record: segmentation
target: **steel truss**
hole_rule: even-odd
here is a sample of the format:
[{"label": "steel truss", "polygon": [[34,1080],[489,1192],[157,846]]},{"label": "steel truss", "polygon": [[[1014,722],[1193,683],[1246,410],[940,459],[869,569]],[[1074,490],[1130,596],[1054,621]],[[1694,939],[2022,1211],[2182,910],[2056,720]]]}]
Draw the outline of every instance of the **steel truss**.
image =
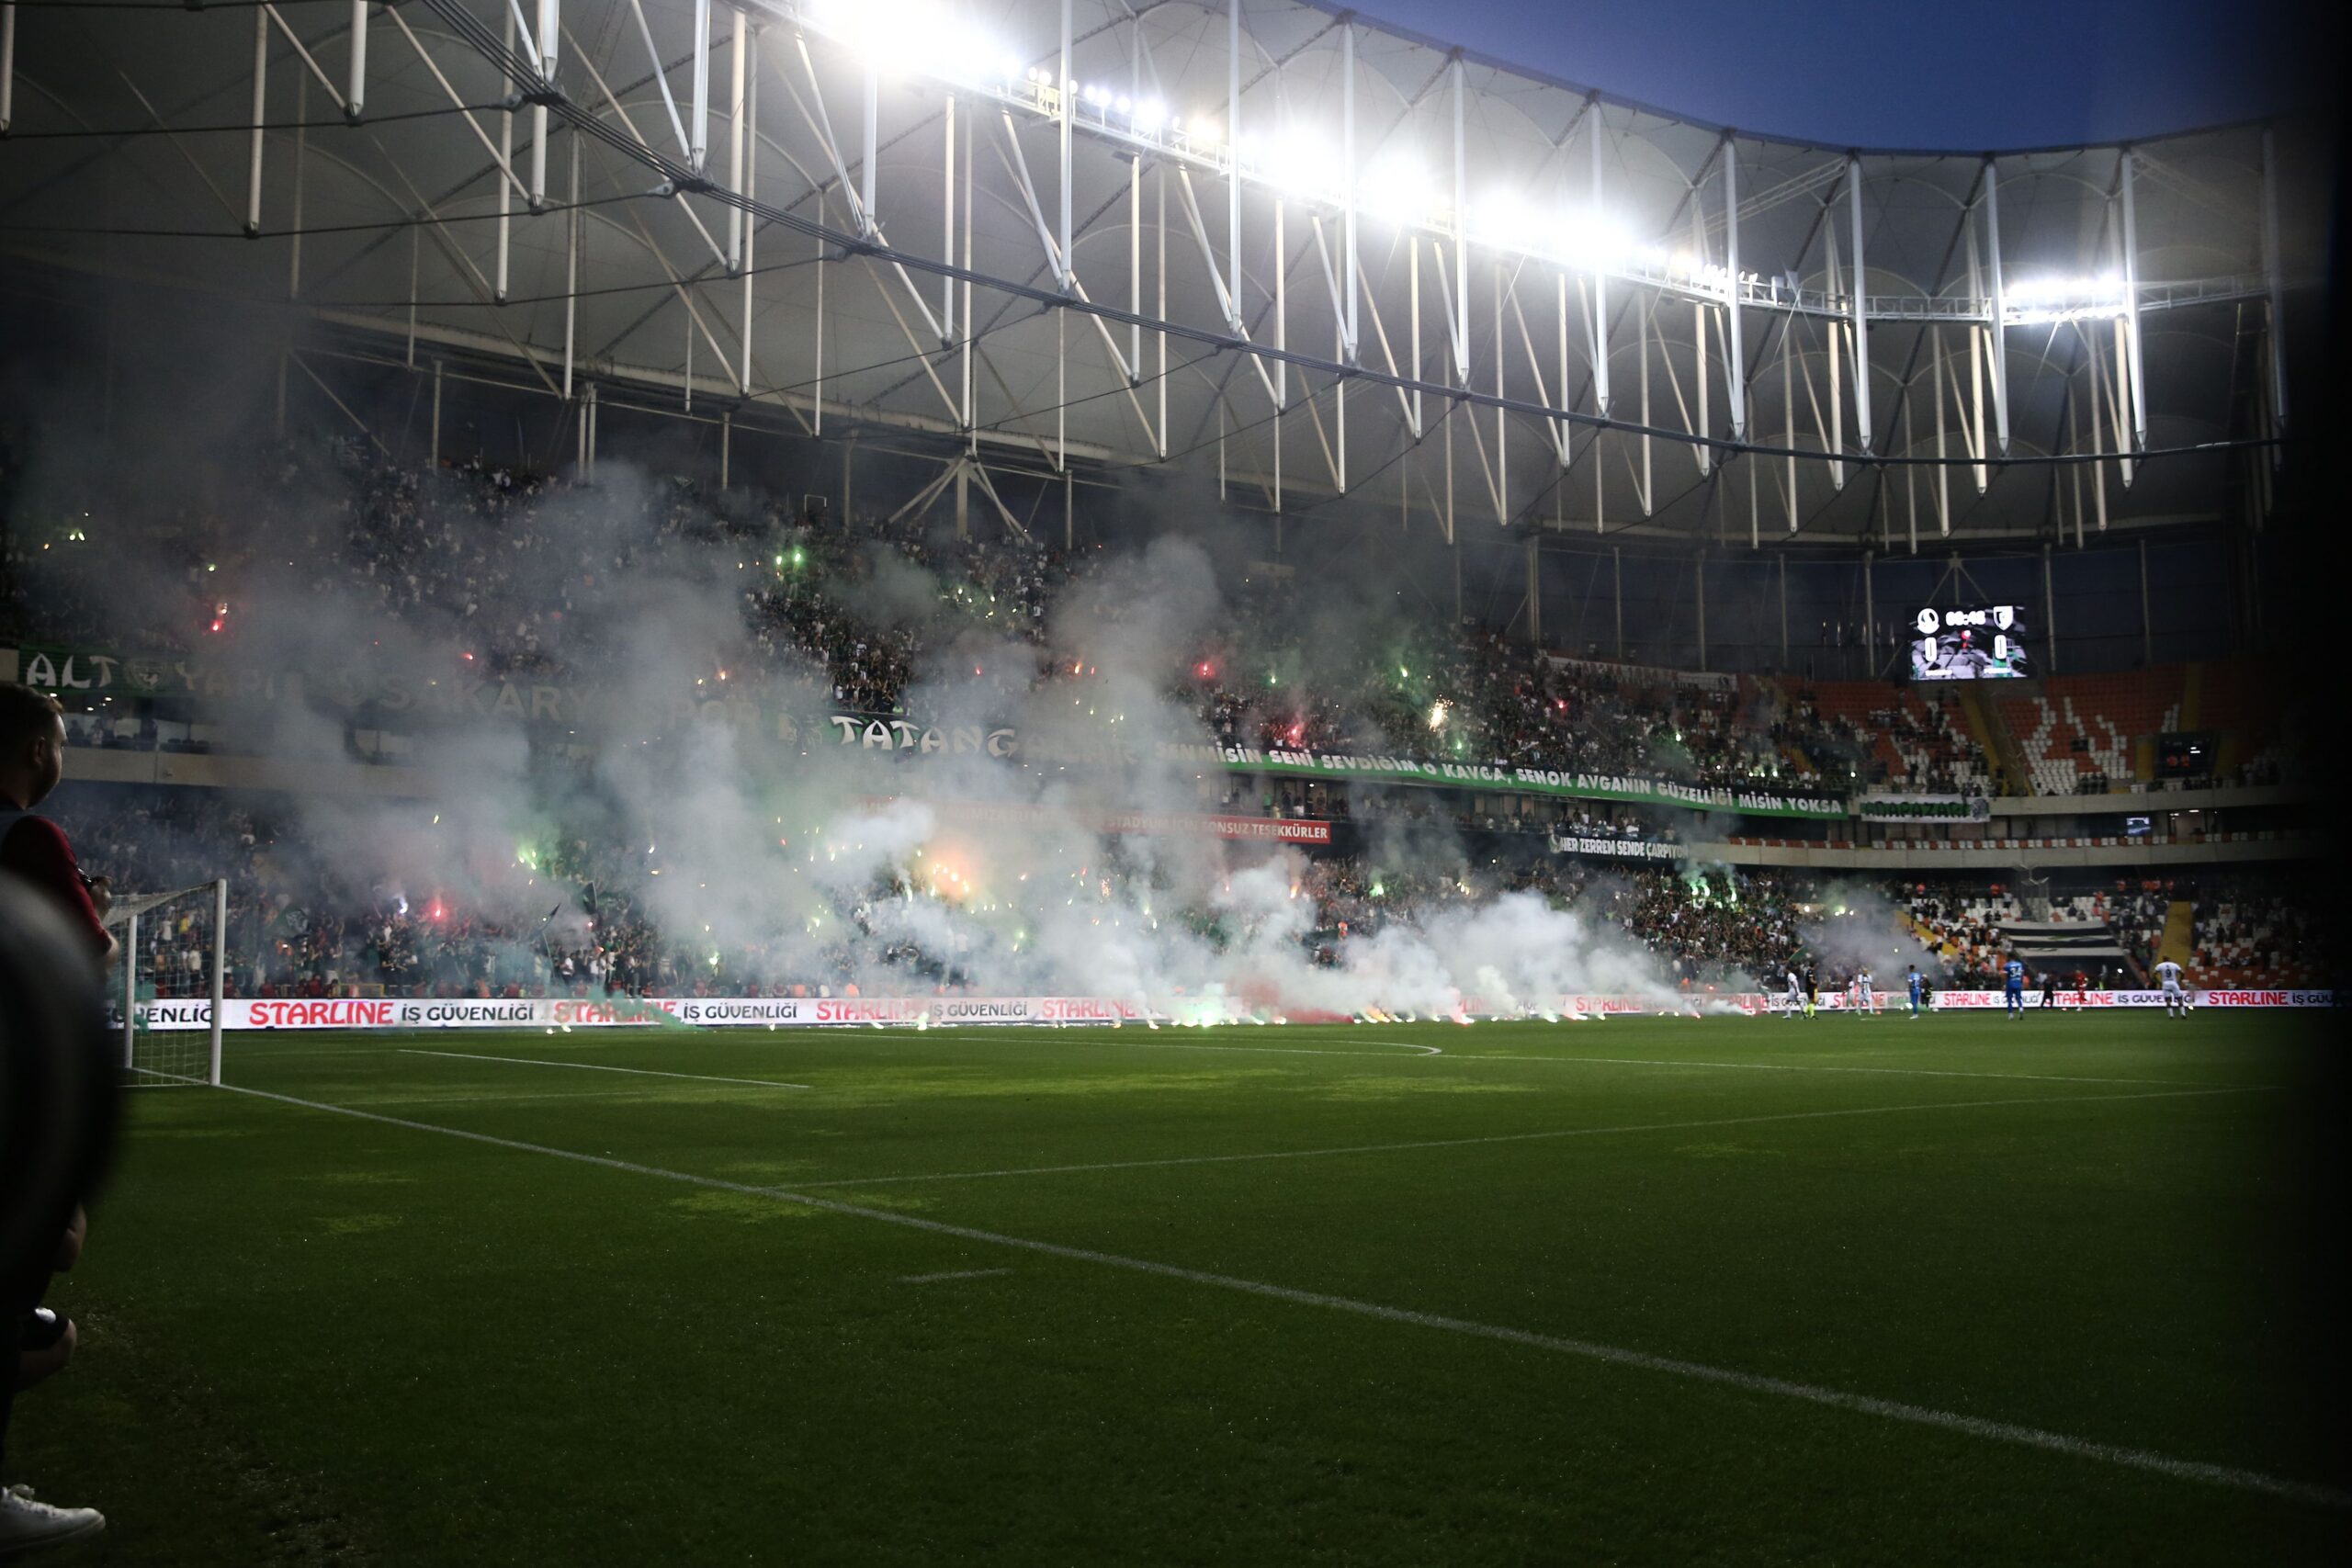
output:
[{"label": "steel truss", "polygon": [[[1774,536],[1895,545],[2206,517],[2233,470],[2268,477],[2287,431],[2279,164],[2272,129],[2002,156],[1830,151],[1735,135],[1521,75],[1290,0],[1033,0],[987,5],[952,0],[288,0],[243,15],[123,12],[74,27],[0,5],[0,243],[66,265],[162,276],[221,219],[288,261],[280,288],[249,257],[182,276],[190,284],[287,299],[331,326],[516,364],[553,397],[593,400],[598,383],[739,429],[890,426],[941,441],[959,495],[983,451],[1068,474],[1165,462],[1214,466],[1221,492],[1278,513],[1340,504],[1393,509],[1404,524],[1635,531],[1759,547]],[[2262,376],[2214,385],[2211,344],[2256,333]],[[187,96],[161,104],[141,85],[167,79]]]}]

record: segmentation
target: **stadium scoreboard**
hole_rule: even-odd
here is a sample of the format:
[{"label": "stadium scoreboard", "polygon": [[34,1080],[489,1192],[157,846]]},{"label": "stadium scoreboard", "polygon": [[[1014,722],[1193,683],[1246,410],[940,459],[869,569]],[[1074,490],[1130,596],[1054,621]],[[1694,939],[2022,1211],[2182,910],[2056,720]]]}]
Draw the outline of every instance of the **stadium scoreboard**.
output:
[{"label": "stadium scoreboard", "polygon": [[2024,643],[2026,629],[2023,612],[2013,604],[1939,609],[1926,606],[1916,613],[1911,641],[1911,668],[1913,680],[1927,681],[2024,678],[2034,673]]}]

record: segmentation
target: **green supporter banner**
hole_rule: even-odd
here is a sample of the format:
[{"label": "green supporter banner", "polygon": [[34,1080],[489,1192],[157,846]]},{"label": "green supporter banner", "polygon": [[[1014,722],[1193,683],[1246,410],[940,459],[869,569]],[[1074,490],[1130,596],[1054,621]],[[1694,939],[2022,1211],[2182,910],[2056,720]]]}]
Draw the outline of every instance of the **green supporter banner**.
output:
[{"label": "green supporter banner", "polygon": [[1849,803],[1841,797],[1795,795],[1750,788],[1705,786],[1634,776],[1509,765],[1456,763],[1389,756],[1358,756],[1269,749],[1171,746],[1160,749],[1170,760],[1216,763],[1231,773],[1344,781],[1362,779],[1397,784],[1543,795],[1756,815],[1843,820],[1853,814]]},{"label": "green supporter banner", "polygon": [[1990,802],[1985,796],[1930,795],[1868,795],[1856,801],[1856,813],[1864,819],[1883,821],[1987,821],[1991,816]]}]

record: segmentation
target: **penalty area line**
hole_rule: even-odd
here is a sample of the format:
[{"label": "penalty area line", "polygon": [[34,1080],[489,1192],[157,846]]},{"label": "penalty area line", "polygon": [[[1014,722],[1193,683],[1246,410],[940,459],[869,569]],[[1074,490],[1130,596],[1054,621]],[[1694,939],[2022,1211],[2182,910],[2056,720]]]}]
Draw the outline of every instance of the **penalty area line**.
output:
[{"label": "penalty area line", "polygon": [[1855,1413],[1995,1442],[2042,1450],[2177,1480],[2259,1494],[2335,1509],[2352,1508],[2352,1494],[2248,1469],[2190,1460],[2025,1426],[1596,1342],[1487,1324],[1097,1250],[1029,1238],[770,1187],[763,1187],[358,1110],[274,1092],[223,1085],[231,1092],[300,1108],[696,1187],[765,1198],[823,1212],[981,1244],[1153,1276],[1380,1321],[1464,1336]]},{"label": "penalty area line", "polygon": [[775,1080],[758,1080],[560,1060],[518,1058],[421,1048],[399,1048],[401,1054],[493,1063],[570,1068],[764,1088],[809,1090],[815,1086]]}]

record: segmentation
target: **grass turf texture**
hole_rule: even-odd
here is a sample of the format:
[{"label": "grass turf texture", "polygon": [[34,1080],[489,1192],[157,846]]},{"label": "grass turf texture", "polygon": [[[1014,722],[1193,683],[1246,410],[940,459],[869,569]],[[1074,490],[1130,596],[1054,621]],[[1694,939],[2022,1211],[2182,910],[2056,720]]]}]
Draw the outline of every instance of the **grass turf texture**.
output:
[{"label": "grass turf texture", "polygon": [[[82,1268],[50,1296],[85,1326],[75,1366],[18,1406],[8,1476],[110,1514],[88,1562],[2269,1562],[2331,1557],[2347,1542],[2345,1510],[1604,1359],[814,1208],[758,1188],[1476,1324],[1644,1352],[2307,1483],[2330,1479],[2299,1409],[2325,1346],[2290,1313],[2295,1203],[2281,1148],[2290,1023],[2211,1012],[2177,1024],[2153,1015],[1697,1021],[1197,1030],[305,1034],[232,1038],[227,1075],[239,1087],[735,1185],[702,1185],[225,1091],[141,1090]],[[490,1055],[809,1085],[806,1090],[470,1058]]]}]

